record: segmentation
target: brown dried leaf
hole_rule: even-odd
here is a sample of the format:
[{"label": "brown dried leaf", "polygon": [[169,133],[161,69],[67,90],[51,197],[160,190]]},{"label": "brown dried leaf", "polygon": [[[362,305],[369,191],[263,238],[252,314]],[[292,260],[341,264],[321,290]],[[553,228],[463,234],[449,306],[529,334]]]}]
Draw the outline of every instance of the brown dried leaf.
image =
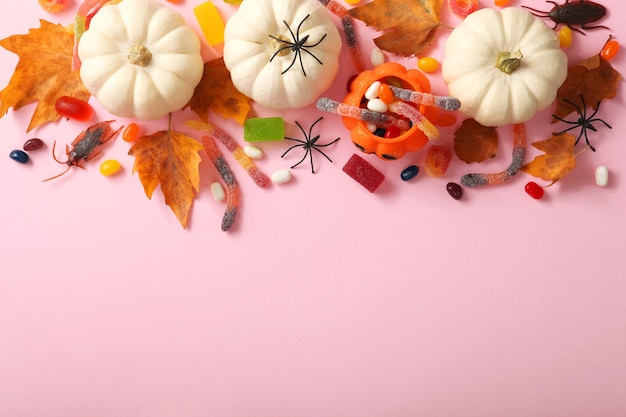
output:
[{"label": "brown dried leaf", "polygon": [[383,50],[404,56],[413,56],[421,54],[433,41],[437,29],[442,25],[438,15],[444,0],[376,0],[351,9],[347,12],[351,17],[363,21],[369,26],[374,26],[377,30],[386,32],[374,40],[376,45]]},{"label": "brown dried leaf", "polygon": [[233,84],[230,73],[226,67],[221,57],[205,63],[204,72],[201,80],[195,90],[191,100],[186,107],[190,107],[204,122],[208,121],[208,113],[210,109],[224,118],[232,118],[242,126],[251,108],[249,103],[250,99],[238,91]]},{"label": "brown dried leaf", "polygon": [[575,167],[576,163],[576,157],[574,150],[576,139],[573,135],[566,133],[558,135],[554,135],[550,138],[543,141],[536,142],[531,144],[536,148],[546,153],[536,157],[529,163],[522,166],[521,170],[533,176],[547,181],[551,181],[551,185],[561,179]]},{"label": "brown dried leaf", "polygon": [[54,122],[61,117],[55,108],[55,101],[62,96],[70,96],[87,101],[90,95],[80,79],[78,71],[71,71],[74,39],[64,26],[40,20],[40,28],[31,30],[25,35],[14,35],[0,41],[0,46],[18,55],[20,59],[7,87],[0,92],[0,117],[6,115],[10,107],[17,110],[38,100],[38,102],[28,127],[27,132],[47,122]]},{"label": "brown dried leaf", "polygon": [[128,154],[135,157],[133,172],[138,172],[147,197],[151,199],[153,193],[159,183],[167,204],[175,214],[182,226],[186,227],[188,216],[195,194],[199,189],[199,164],[201,160],[198,152],[204,149],[199,142],[181,133],[168,130],[141,137],[138,142],[131,147]]},{"label": "brown dried leaf", "polygon": [[456,131],[454,138],[454,149],[455,153],[459,158],[467,163],[477,162],[481,162],[486,159],[496,157],[498,146],[498,135],[495,127],[487,127],[482,125],[473,119],[466,119]]},{"label": "brown dried leaf", "polygon": [[[617,93],[617,87],[621,76],[611,65],[608,61],[597,54],[568,69],[568,73],[565,81],[557,91],[555,116],[562,118],[577,110],[563,99],[573,102],[582,109],[583,107],[581,96],[584,97],[585,106],[590,106],[595,110],[601,100],[615,97]],[[555,123],[559,119],[553,118],[551,123]]]}]

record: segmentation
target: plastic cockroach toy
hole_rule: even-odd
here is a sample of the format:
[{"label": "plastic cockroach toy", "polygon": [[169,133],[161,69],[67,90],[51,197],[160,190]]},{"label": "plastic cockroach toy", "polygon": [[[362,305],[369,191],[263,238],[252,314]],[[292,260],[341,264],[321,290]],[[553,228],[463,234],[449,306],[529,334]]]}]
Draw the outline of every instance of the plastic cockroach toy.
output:
[{"label": "plastic cockroach toy", "polygon": [[[554,1],[545,1],[551,3],[555,6],[549,11],[542,11],[525,6],[521,6],[529,11],[536,16],[546,18],[550,18],[555,24],[553,29],[557,28],[559,24],[564,23],[571,29],[576,31],[584,35],[585,34],[581,29],[594,29],[601,28],[608,29],[608,27],[602,25],[590,26],[586,26],[587,24],[598,21],[606,15],[606,8],[602,5],[593,1],[583,0],[566,0],[565,3],[560,5]],[[573,27],[575,25],[580,26],[580,29]]]},{"label": "plastic cockroach toy", "polygon": [[66,149],[67,161],[61,161],[56,157],[55,152],[56,141],[54,142],[52,152],[54,160],[59,163],[67,165],[67,169],[61,173],[43,181],[45,182],[57,178],[65,174],[73,166],[84,168],[81,164],[81,160],[88,161],[101,153],[101,151],[95,151],[98,146],[104,144],[114,137],[119,133],[123,126],[115,131],[113,131],[110,125],[115,120],[101,122],[91,126],[77,136],[71,144],[72,148],[66,144]]}]

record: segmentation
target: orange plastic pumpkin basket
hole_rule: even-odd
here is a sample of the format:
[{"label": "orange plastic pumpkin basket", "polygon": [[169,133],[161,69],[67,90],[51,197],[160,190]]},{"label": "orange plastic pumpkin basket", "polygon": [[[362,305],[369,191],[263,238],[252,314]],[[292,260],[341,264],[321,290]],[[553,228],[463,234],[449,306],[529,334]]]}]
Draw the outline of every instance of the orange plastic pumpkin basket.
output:
[{"label": "orange plastic pumpkin basket", "polygon": [[[419,150],[428,142],[428,137],[415,125],[397,137],[389,138],[378,136],[368,130],[367,124],[361,120],[345,116],[341,118],[344,124],[351,132],[351,138],[356,147],[365,153],[374,153],[381,158],[387,160],[399,159],[407,153]],[[362,107],[366,90],[373,82],[378,81],[384,84],[389,84],[419,92],[430,93],[430,82],[421,71],[414,69],[407,70],[403,65],[397,63],[390,62],[379,65],[375,69],[362,72],[351,83],[350,90],[343,102],[352,106]],[[419,104],[418,110],[429,120],[433,120],[439,112],[436,108]]]}]

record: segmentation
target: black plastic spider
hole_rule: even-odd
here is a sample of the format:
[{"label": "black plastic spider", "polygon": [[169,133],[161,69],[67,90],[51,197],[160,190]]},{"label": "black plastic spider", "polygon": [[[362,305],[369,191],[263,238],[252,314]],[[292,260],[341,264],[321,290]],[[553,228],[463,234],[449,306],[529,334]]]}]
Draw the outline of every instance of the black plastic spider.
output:
[{"label": "black plastic spider", "polygon": [[312,138],[312,130],[315,125],[323,119],[323,117],[319,117],[310,127],[308,135],[301,125],[297,121],[295,122],[302,132],[305,138],[305,141],[287,137],[284,138],[286,139],[298,142],[298,144],[292,146],[285,151],[281,156],[282,159],[289,151],[297,147],[303,147],[305,150],[305,154],[302,159],[291,167],[292,168],[296,167],[304,161],[308,155],[310,158],[312,173],[315,173],[313,163],[313,150],[316,150],[332,163],[332,160],[323,152],[318,148],[330,146],[341,139],[339,137],[327,144],[317,144],[317,142],[320,138],[320,134]]},{"label": "black plastic spider", "polygon": [[313,58],[321,65],[324,64],[314,54],[307,50],[307,48],[312,48],[318,46],[323,41],[326,36],[325,33],[317,43],[310,45],[306,45],[310,35],[306,35],[302,38],[300,38],[300,29],[303,24],[310,15],[307,15],[299,24],[295,34],[284,19],[283,22],[289,31],[293,41],[286,40],[269,34],[269,37],[285,45],[278,49],[272,56],[269,61],[271,62],[277,55],[284,51],[289,50],[295,54],[291,63],[281,74],[285,74],[295,63],[298,58],[304,75],[305,77],[306,75],[302,59],[302,51],[308,54]]},{"label": "black plastic spider", "polygon": [[575,108],[579,116],[576,121],[569,121],[557,116],[553,114],[553,117],[565,123],[574,125],[556,134],[561,134],[581,126],[580,132],[575,143],[576,145],[584,134],[587,146],[595,153],[595,148],[590,144],[587,133],[587,129],[591,130],[595,132],[598,130],[591,123],[598,121],[603,123],[607,127],[613,129],[610,125],[600,118],[593,118],[599,110],[601,102],[598,102],[597,107],[589,117],[587,117],[584,97],[581,95],[582,108],[572,101],[563,98],[563,101],[569,104]]}]

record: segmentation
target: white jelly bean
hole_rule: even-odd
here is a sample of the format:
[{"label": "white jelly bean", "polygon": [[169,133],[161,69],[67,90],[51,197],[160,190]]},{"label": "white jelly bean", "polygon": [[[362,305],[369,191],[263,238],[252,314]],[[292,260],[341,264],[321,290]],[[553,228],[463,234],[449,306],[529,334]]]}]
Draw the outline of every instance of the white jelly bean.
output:
[{"label": "white jelly bean", "polygon": [[384,54],[382,50],[378,48],[374,48],[371,53],[370,58],[372,65],[376,67],[377,66],[382,64],[385,62],[385,58]]},{"label": "white jelly bean", "polygon": [[379,81],[373,81],[367,89],[364,95],[366,99],[371,100],[371,99],[378,98],[380,86],[381,86],[381,82]]},{"label": "white jelly bean", "polygon": [[263,157],[263,151],[259,148],[255,146],[249,145],[245,145],[247,146],[244,146],[243,150],[246,155],[252,159],[259,159]]},{"label": "white jelly bean", "polygon": [[220,182],[214,182],[210,184],[210,189],[212,194],[215,201],[223,201],[226,197],[224,188],[223,187]]},{"label": "white jelly bean", "polygon": [[375,124],[371,123],[368,123],[366,126],[369,132],[374,133],[377,129],[378,128]]},{"label": "white jelly bean", "polygon": [[607,185],[608,183],[609,177],[609,173],[608,169],[604,166],[598,166],[595,172],[595,178],[596,184],[603,187]]},{"label": "white jelly bean", "polygon": [[388,106],[385,102],[380,99],[376,98],[375,98],[368,101],[367,106],[368,109],[375,112],[383,113],[387,112],[388,108]]},{"label": "white jelly bean", "polygon": [[291,178],[291,174],[290,170],[286,169],[282,169],[284,170],[279,170],[271,174],[271,181],[276,184],[282,184],[288,182]]}]

